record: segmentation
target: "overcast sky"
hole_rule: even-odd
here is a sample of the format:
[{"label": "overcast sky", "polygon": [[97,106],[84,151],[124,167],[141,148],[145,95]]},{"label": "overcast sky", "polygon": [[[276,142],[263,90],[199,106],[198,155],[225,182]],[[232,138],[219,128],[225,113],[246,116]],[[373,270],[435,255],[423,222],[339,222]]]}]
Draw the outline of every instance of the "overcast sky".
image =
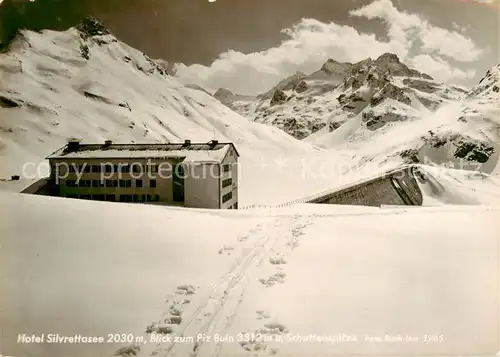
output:
[{"label": "overcast sky", "polygon": [[370,56],[375,57],[385,52],[394,52],[408,65],[431,75],[441,81],[470,85],[478,81],[488,69],[499,63],[500,0],[217,0],[213,2],[201,0],[53,0],[62,17],[85,15],[92,15],[99,19],[120,39],[154,57],[178,63],[178,74],[185,83],[195,83],[212,90],[222,87],[241,93],[253,94],[265,91],[285,77],[298,71],[314,72],[330,57],[342,61],[358,61]]}]

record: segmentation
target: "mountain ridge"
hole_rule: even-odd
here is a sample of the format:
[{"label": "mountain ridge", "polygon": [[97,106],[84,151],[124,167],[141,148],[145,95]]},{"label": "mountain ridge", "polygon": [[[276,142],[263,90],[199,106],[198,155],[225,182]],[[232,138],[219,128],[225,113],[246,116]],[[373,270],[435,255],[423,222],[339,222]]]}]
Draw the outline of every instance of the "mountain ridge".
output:
[{"label": "mountain ridge", "polygon": [[[390,53],[385,53],[374,59],[370,58],[354,63],[342,63],[329,58],[319,70],[308,75],[299,72],[284,79],[268,91],[253,98],[232,93],[228,96],[229,90],[219,89],[214,96],[228,106],[251,120],[276,126],[298,139],[303,139],[326,126],[335,127],[344,122],[334,119],[354,116],[368,107],[375,107],[389,97],[409,107],[414,101],[410,97],[417,97],[419,104],[433,110],[447,99],[458,99],[461,94],[457,88],[445,87],[433,80],[431,76],[413,69],[402,63],[397,55]],[[443,96],[432,95],[437,92]],[[292,110],[287,110],[290,105]]]},{"label": "mountain ridge", "polygon": [[[233,94],[226,98],[226,104],[250,120],[278,127],[296,138],[324,148],[344,149],[348,146],[364,150],[371,140],[394,142],[392,135],[407,137],[407,141],[379,146],[382,153],[389,158],[400,157],[405,163],[416,163],[429,161],[442,164],[448,161],[458,166],[472,169],[475,164],[483,165],[483,170],[492,171],[500,148],[500,121],[498,114],[500,83],[500,65],[489,70],[479,84],[468,91],[453,85],[444,85],[433,80],[431,76],[412,69],[402,63],[395,54],[385,53],[374,60],[369,58],[356,63],[341,63],[329,58],[319,70],[309,75],[289,76],[265,94],[249,98]],[[405,128],[415,131],[415,135],[402,132]]]},{"label": "mountain ridge", "polygon": [[0,153],[4,157],[1,174],[6,175],[18,174],[26,162],[42,162],[45,155],[63,145],[71,138],[77,138],[83,141],[102,142],[108,139],[119,142],[177,142],[189,139],[196,141],[208,141],[214,138],[234,142],[242,150],[261,150],[290,151],[298,153],[315,150],[311,144],[298,142],[278,129],[256,123],[251,123],[216,100],[208,93],[182,85],[177,79],[169,74],[163,61],[152,59],[143,53],[119,41],[100,24],[88,18],[80,25],[64,31],[45,30],[38,32],[23,30],[9,45],[8,50],[0,54]]}]

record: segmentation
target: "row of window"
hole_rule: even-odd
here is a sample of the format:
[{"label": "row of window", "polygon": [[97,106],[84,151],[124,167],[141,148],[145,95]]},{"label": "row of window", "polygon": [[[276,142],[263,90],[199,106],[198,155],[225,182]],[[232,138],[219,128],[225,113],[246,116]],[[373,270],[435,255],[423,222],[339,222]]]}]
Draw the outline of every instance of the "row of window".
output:
[{"label": "row of window", "polygon": [[[124,188],[128,188],[132,187],[132,180],[114,180],[109,179],[105,180],[66,180],[66,186],[69,187],[111,187],[115,188],[117,187]],[[135,187],[140,188],[144,187],[143,184],[143,180],[135,180]],[[158,186],[156,180],[149,180],[149,187],[154,188]]]},{"label": "row of window", "polygon": [[[135,163],[133,164],[122,164],[114,165],[110,164],[90,165],[87,164],[79,165],[68,164],[67,168],[68,168],[69,173],[106,173],[110,174],[123,173],[132,173],[137,174],[150,173],[154,174],[158,173],[158,164],[144,165]],[[223,173],[231,172],[231,164],[223,165]],[[52,166],[51,171],[55,174],[58,166]],[[61,173],[61,167],[65,166],[61,166],[59,169],[59,173]]]},{"label": "row of window", "polygon": [[224,203],[228,201],[232,198],[232,192],[230,192],[222,196],[222,203]]},{"label": "row of window", "polygon": [[93,165],[85,164],[81,165],[73,164],[68,164],[68,169],[70,173],[99,173],[103,172],[108,173],[144,173],[142,172],[157,173],[158,171],[158,165],[156,164],[143,165],[138,163],[130,164],[114,164],[107,164]]},{"label": "row of window", "polygon": [[226,179],[222,181],[222,188],[224,188],[230,186],[231,186],[232,182],[232,178],[228,178],[230,179]]},{"label": "row of window", "polygon": [[[158,202],[161,196],[157,195],[152,195],[150,194],[146,195],[118,195],[118,202]],[[92,194],[94,195],[86,194],[82,194],[80,195],[67,195],[66,197],[70,198],[79,199],[94,200],[101,201],[116,202],[116,195]]]}]

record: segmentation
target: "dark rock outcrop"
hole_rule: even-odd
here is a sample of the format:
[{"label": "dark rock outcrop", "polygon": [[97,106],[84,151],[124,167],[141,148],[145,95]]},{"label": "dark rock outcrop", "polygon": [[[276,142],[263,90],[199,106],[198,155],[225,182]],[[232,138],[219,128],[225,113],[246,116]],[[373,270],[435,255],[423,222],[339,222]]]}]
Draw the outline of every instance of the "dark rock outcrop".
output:
[{"label": "dark rock outcrop", "polygon": [[96,36],[101,36],[110,34],[110,32],[99,22],[95,19],[90,17],[87,17],[79,24],[75,27],[79,30],[82,37],[86,38]]},{"label": "dark rock outcrop", "polygon": [[21,100],[15,99],[0,95],[0,107],[7,108],[13,108],[20,107],[23,105],[23,101]]},{"label": "dark rock outcrop", "polygon": [[310,130],[305,123],[305,122],[298,120],[295,118],[289,118],[283,125],[283,130],[288,133],[293,133],[296,138],[300,140],[305,138],[306,137],[311,134]]},{"label": "dark rock outcrop", "polygon": [[294,90],[298,93],[302,93],[306,91],[307,91],[308,87],[306,82],[303,80],[301,80],[294,88]]},{"label": "dark rock outcrop", "polygon": [[330,121],[328,129],[330,133],[331,132],[332,132],[338,129],[342,124],[338,122],[332,121]]},{"label": "dark rock outcrop", "polygon": [[88,45],[82,43],[80,46],[81,55],[85,60],[89,60],[90,58],[89,48]]},{"label": "dark rock outcrop", "polygon": [[376,114],[370,111],[362,113],[362,118],[364,123],[365,122],[368,129],[373,131],[378,129],[384,126],[390,122],[400,121],[404,121],[408,119],[406,115],[402,115],[397,113],[393,111],[388,111],[383,114]]},{"label": "dark rock outcrop", "polygon": [[459,141],[458,146],[454,154],[455,158],[465,159],[468,161],[483,163],[487,162],[492,154],[494,153],[494,148],[490,145],[483,142],[470,142],[463,139]]},{"label": "dark rock outcrop", "polygon": [[419,153],[417,149],[406,149],[408,150],[404,150],[399,154],[402,159],[404,159],[404,162],[409,164],[418,163],[420,162],[419,156]]},{"label": "dark rock outcrop", "polygon": [[108,98],[102,96],[88,91],[83,91],[83,95],[88,98],[94,100],[95,100],[108,104],[113,104],[113,101]]},{"label": "dark rock outcrop", "polygon": [[428,81],[412,78],[407,78],[403,80],[404,84],[420,91],[428,93],[433,93],[439,90],[439,88],[436,83],[433,83]]},{"label": "dark rock outcrop", "polygon": [[391,53],[384,53],[374,61],[374,65],[388,71],[391,76],[400,76],[417,77],[426,79],[433,80],[433,78],[426,74],[410,68],[400,61],[399,57],[395,54]]},{"label": "dark rock outcrop", "polygon": [[406,94],[404,89],[398,87],[391,83],[389,83],[382,88],[377,94],[372,97],[370,102],[372,106],[376,106],[386,98],[390,98],[410,106],[411,102],[411,98]]},{"label": "dark rock outcrop", "polygon": [[274,93],[270,103],[271,106],[285,103],[286,102],[288,98],[286,94],[281,90],[277,89]]}]

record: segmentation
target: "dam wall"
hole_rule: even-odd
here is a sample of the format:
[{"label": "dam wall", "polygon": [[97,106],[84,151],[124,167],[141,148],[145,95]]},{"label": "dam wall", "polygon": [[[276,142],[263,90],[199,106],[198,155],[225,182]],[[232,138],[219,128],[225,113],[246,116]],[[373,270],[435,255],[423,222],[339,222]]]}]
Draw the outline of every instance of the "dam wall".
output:
[{"label": "dam wall", "polygon": [[319,195],[313,198],[303,200],[302,203],[314,203],[325,204],[348,205],[379,206],[386,205],[413,205],[418,206],[422,205],[423,197],[415,176],[415,167],[407,166],[384,174],[375,178],[353,184],[347,187]]}]

